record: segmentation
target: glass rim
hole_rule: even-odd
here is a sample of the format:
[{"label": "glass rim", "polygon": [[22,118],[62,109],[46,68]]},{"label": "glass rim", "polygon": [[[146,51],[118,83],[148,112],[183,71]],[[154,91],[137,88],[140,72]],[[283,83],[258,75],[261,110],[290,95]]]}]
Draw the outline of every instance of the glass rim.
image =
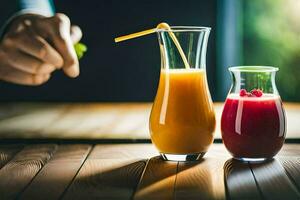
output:
[{"label": "glass rim", "polygon": [[234,67],[229,67],[228,70],[232,72],[275,72],[279,70],[279,68],[271,66],[232,66]]},{"label": "glass rim", "polygon": [[211,29],[211,27],[197,26],[170,26],[170,29],[168,29],[156,28],[156,32],[209,32]]}]

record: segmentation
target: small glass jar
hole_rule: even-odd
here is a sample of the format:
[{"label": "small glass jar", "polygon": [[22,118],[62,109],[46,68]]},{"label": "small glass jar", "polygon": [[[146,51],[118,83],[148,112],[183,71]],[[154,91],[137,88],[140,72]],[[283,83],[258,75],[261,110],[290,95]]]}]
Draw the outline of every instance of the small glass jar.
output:
[{"label": "small glass jar", "polygon": [[239,67],[231,67],[229,68],[232,78],[232,86],[225,102],[221,120],[221,129],[223,142],[227,149],[235,159],[246,161],[262,161],[274,157],[279,151],[284,143],[286,130],[286,120],[285,113],[282,102],[276,87],[275,80],[275,75],[279,68],[264,66],[241,66]]}]

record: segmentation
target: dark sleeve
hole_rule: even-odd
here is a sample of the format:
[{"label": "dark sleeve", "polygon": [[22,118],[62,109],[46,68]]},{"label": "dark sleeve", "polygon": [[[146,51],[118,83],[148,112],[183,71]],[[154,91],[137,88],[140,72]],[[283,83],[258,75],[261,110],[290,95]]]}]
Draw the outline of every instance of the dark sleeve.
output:
[{"label": "dark sleeve", "polygon": [[37,14],[45,16],[51,16],[55,13],[53,2],[52,0],[12,0],[14,1],[9,0],[5,0],[1,3],[0,14],[0,28],[1,26],[0,33],[0,38],[1,38],[4,31],[8,24],[16,17],[23,14],[27,14],[29,13],[33,14]]}]

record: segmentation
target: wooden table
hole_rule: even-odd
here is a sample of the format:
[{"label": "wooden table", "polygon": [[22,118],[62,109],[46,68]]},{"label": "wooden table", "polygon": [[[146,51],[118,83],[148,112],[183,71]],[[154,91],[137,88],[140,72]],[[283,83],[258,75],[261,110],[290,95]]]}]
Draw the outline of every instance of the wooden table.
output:
[{"label": "wooden table", "polygon": [[96,145],[82,144],[48,144],[6,145],[0,145],[0,199],[82,199],[139,199],[143,200],[150,199],[281,199],[300,199],[300,159],[299,154],[300,148],[299,144],[286,144],[278,156],[270,162],[259,164],[242,163],[232,160],[224,148],[222,144],[214,144],[202,161],[185,163],[169,162],[162,161],[151,144],[100,144]]},{"label": "wooden table", "polygon": [[[300,144],[290,144],[299,142],[299,132],[300,106],[296,104],[287,104],[287,109],[289,128],[288,134],[290,138],[276,158],[266,163],[243,163],[232,160],[223,145],[214,143],[209,150],[204,159],[198,162],[166,162],[161,160],[156,150],[149,142],[147,123],[151,104],[48,104],[21,103],[17,104],[0,104],[0,199],[86,199],[236,199],[300,199]],[[219,118],[222,105],[216,103],[217,117]],[[216,132],[218,138],[220,134],[218,128]]]}]

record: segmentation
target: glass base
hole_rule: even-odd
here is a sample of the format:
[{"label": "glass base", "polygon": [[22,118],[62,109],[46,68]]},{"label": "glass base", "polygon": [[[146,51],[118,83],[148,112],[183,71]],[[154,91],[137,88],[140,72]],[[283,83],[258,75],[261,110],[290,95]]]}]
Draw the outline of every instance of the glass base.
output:
[{"label": "glass base", "polygon": [[234,159],[245,162],[264,162],[268,160],[270,160],[270,158],[243,158],[245,157],[241,158],[238,158],[234,157]]},{"label": "glass base", "polygon": [[169,161],[177,161],[182,162],[191,161],[195,161],[199,160],[204,156],[206,152],[200,152],[202,153],[186,154],[172,154],[160,153],[160,154],[164,160]]}]

